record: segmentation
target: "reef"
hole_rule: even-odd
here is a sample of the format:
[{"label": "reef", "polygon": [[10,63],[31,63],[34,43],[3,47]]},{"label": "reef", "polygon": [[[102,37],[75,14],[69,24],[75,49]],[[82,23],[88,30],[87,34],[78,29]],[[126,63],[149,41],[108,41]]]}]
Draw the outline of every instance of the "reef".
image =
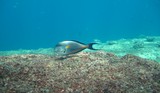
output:
[{"label": "reef", "polygon": [[77,54],[66,57],[59,58],[52,56],[48,55],[36,54],[26,54],[16,55],[4,56],[0,56],[0,89],[1,93],[160,93],[160,64],[157,62],[139,57],[134,55],[128,54],[121,57],[116,56],[115,54],[102,51],[95,52],[81,52]]},{"label": "reef", "polygon": [[103,50],[107,52],[111,52],[121,57],[127,54],[131,54],[144,58],[154,60],[158,62],[160,62],[160,37],[158,36],[144,36],[142,37],[130,39],[122,39],[115,41],[107,41],[106,43],[104,42],[100,42],[99,40],[100,43],[96,45],[95,44],[95,48]]},{"label": "reef", "polygon": [[[96,49],[104,50],[102,51],[114,53],[116,55],[120,57],[122,57],[127,54],[130,54],[138,56],[144,58],[157,61],[158,62],[160,62],[160,36],[141,36],[137,38],[127,39],[122,39],[114,41],[103,41],[103,42],[97,39],[96,39],[92,42],[94,42],[98,43],[92,46]],[[22,49],[16,50],[0,51],[0,56],[8,56],[13,55],[32,54],[33,54],[52,55],[50,56],[54,55],[54,51],[52,47],[48,47],[50,48],[46,48],[32,49],[28,50]],[[87,49],[83,50],[86,52],[94,52],[94,51]]]}]

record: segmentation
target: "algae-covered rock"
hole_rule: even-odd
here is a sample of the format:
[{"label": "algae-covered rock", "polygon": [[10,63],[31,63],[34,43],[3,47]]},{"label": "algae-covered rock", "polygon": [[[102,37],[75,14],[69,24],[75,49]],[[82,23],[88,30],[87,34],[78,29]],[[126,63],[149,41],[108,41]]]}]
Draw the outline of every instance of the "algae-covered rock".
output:
[{"label": "algae-covered rock", "polygon": [[0,56],[0,89],[1,93],[159,93],[160,91],[160,63],[152,61],[128,54],[120,58],[111,53],[107,53],[102,51],[95,52],[82,52],[65,58],[56,58],[52,56],[33,54],[20,55],[6,56]]}]

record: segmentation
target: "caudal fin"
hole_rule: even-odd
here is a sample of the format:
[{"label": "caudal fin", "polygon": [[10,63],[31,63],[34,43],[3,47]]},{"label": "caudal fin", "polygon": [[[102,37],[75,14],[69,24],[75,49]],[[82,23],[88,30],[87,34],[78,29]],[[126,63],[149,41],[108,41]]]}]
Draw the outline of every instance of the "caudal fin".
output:
[{"label": "caudal fin", "polygon": [[93,46],[94,44],[98,44],[96,43],[91,43],[89,44],[88,45],[88,49],[94,50],[98,50],[99,49],[94,49]]}]

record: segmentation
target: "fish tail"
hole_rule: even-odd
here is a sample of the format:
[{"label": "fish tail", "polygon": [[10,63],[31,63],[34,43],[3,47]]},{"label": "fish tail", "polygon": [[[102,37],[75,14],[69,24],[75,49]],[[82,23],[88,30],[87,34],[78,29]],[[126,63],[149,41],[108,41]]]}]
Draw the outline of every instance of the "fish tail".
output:
[{"label": "fish tail", "polygon": [[93,46],[94,44],[98,44],[96,43],[89,43],[88,45],[88,49],[94,50],[98,50],[99,49],[94,49]]}]

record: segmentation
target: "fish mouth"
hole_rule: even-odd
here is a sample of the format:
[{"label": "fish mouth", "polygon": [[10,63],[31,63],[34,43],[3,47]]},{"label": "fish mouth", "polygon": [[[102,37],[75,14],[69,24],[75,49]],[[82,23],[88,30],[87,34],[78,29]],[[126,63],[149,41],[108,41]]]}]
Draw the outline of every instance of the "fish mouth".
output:
[{"label": "fish mouth", "polygon": [[67,51],[65,47],[61,46],[57,46],[59,47],[55,47],[54,50],[54,55],[57,56],[61,56],[66,55],[66,51]]}]

